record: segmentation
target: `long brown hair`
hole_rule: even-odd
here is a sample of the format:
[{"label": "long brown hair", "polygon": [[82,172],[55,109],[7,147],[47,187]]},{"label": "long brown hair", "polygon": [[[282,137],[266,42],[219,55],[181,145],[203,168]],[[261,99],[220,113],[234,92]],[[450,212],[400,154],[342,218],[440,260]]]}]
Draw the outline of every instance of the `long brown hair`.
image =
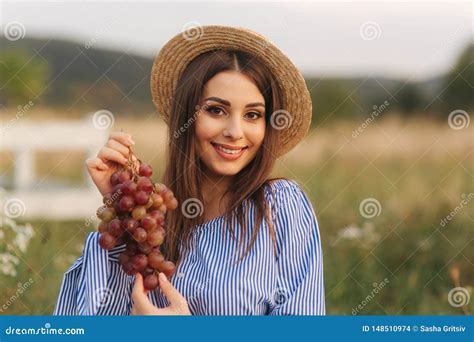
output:
[{"label": "long brown hair", "polygon": [[[235,239],[235,227],[231,224],[233,213],[239,219],[241,237],[245,236],[250,231],[246,224],[248,212],[244,212],[243,204],[247,199],[253,202],[257,212],[255,216],[254,227],[251,238],[241,258],[245,257],[255,242],[263,217],[266,221],[275,247],[275,233],[265,198],[265,187],[272,179],[268,179],[276,160],[275,151],[278,141],[278,132],[270,123],[271,114],[276,110],[283,109],[281,91],[271,72],[257,57],[241,51],[216,50],[199,55],[185,69],[177,85],[169,120],[169,144],[167,148],[167,164],[163,181],[174,193],[180,205],[187,199],[199,200],[202,204],[201,186],[204,175],[196,144],[195,131],[193,124],[200,109],[199,104],[205,84],[218,73],[225,71],[237,71],[252,79],[265,99],[265,115],[266,127],[263,143],[253,160],[233,178],[230,187],[223,196],[229,195],[231,206],[225,213],[231,236]],[[188,219],[182,212],[180,206],[177,210],[169,212],[166,216],[167,236],[163,252],[170,261],[179,262],[180,257],[179,246],[181,241],[189,249],[191,234],[194,226],[203,223],[203,215]],[[244,238],[238,240],[241,249]]]}]

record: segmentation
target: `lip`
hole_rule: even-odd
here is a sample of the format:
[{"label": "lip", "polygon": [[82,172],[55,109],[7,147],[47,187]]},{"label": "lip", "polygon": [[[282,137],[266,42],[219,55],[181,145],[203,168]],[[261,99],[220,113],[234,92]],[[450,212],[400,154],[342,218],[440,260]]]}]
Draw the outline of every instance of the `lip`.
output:
[{"label": "lip", "polygon": [[222,151],[217,148],[217,145],[221,146],[228,149],[237,150],[241,148],[231,147],[226,147],[229,145],[219,144],[211,142],[211,144],[214,148],[218,155],[227,160],[232,160],[230,161],[236,160],[241,157],[243,153],[247,150],[247,147],[242,148],[240,152],[236,154],[229,154]]},{"label": "lip", "polygon": [[219,145],[227,149],[236,150],[244,149],[248,147],[247,146],[243,147],[227,145],[225,144],[221,144],[213,142],[210,143],[214,145]]}]

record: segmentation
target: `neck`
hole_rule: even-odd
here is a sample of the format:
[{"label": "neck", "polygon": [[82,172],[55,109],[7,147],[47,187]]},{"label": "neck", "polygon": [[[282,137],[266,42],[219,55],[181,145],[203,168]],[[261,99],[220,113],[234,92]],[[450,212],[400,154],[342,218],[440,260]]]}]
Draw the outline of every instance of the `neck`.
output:
[{"label": "neck", "polygon": [[[225,205],[226,201],[222,198],[224,194],[229,187],[233,177],[211,177],[207,173],[203,178],[201,191],[203,196],[204,202],[204,206],[208,208],[213,208],[216,210],[220,211],[220,209],[224,210],[226,209]],[[222,202],[224,205],[219,206]]]}]

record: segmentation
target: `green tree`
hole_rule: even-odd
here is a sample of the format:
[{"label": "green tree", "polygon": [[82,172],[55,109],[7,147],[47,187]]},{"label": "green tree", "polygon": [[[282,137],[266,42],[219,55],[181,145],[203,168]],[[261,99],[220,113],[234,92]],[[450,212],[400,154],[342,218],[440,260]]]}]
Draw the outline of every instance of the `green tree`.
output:
[{"label": "green tree", "polygon": [[30,57],[26,52],[19,50],[12,50],[0,53],[0,101],[4,104],[10,106],[15,106],[31,100],[41,93],[46,85],[46,81],[48,77],[48,67],[47,63],[37,58]]},{"label": "green tree", "polygon": [[[350,99],[351,89],[343,80],[311,80],[308,83],[312,100],[313,108],[312,128],[323,122],[330,121],[334,119],[349,118],[360,115],[359,111]],[[353,94],[352,98],[358,99],[357,95]]]},{"label": "green tree", "polygon": [[466,111],[474,109],[474,99],[473,95],[474,79],[474,44],[470,44],[463,51],[457,61],[453,69],[445,78],[443,88],[445,90],[442,95],[442,99],[448,110],[461,109]]},{"label": "green tree", "polygon": [[410,114],[421,108],[422,108],[422,96],[418,88],[417,84],[411,83],[407,83],[400,91],[397,96],[398,101],[397,106],[400,111],[405,114]]}]

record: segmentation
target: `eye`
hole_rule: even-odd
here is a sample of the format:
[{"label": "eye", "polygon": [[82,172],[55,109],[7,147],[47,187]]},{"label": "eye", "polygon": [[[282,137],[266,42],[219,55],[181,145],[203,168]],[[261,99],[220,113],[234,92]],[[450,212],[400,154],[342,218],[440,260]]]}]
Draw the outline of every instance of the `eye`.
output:
[{"label": "eye", "polygon": [[208,107],[207,110],[208,112],[216,115],[220,115],[221,112],[223,112],[223,109],[219,107],[215,106],[210,106],[212,107]]},{"label": "eye", "polygon": [[260,118],[261,117],[263,116],[258,112],[248,112],[250,113],[246,113],[246,115],[251,115],[250,119],[252,120],[256,120]]}]

